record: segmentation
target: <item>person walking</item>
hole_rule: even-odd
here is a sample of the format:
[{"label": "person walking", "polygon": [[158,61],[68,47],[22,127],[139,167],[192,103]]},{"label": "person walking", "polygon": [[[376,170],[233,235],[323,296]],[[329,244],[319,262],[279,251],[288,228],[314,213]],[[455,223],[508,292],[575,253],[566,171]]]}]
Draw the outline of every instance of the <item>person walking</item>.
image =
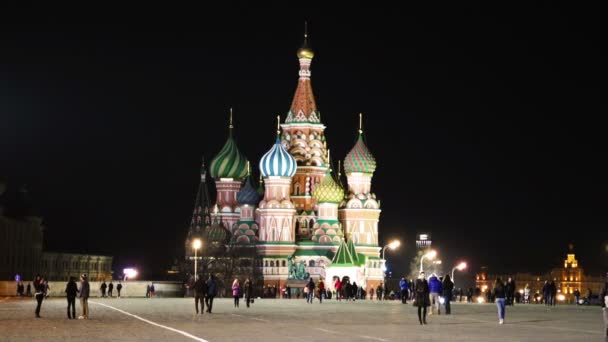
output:
[{"label": "person walking", "polygon": [[337,278],[334,284],[334,287],[336,291],[336,299],[337,301],[341,301],[342,295],[342,283],[339,278]]},{"label": "person walking", "polygon": [[357,282],[353,282],[353,284],[351,286],[351,296],[354,302],[357,298],[357,295],[359,288],[356,283]]},{"label": "person walking", "polygon": [[108,297],[112,298],[113,294],[114,285],[112,281],[110,281],[110,283],[108,285]]},{"label": "person walking", "polygon": [[608,281],[606,281],[602,290],[600,294],[600,298],[602,307],[604,324],[605,334],[606,339],[608,340]]},{"label": "person walking", "polygon": [[[252,297],[253,291],[253,286],[252,281],[248,278],[247,278],[244,284],[244,294],[247,308],[249,308],[251,303],[253,299]],[[286,287],[286,291],[288,298],[289,296],[289,292],[288,294],[289,287]]]},{"label": "person walking", "polygon": [[529,284],[526,284],[524,290],[524,303],[530,303],[530,289]]},{"label": "person walking", "polygon": [[406,277],[402,277],[399,283],[401,293],[401,298],[402,304],[407,304],[408,294],[408,281],[404,278]]},{"label": "person walking", "polygon": [[81,274],[81,283],[79,293],[80,291],[80,300],[82,312],[82,315],[77,318],[79,319],[88,319],[89,317],[88,300],[90,293],[90,286],[88,281],[88,277],[86,273]]},{"label": "person walking", "polygon": [[116,287],[117,291],[117,297],[120,298],[121,296],[121,291],[123,286],[122,285],[120,281],[119,282]]},{"label": "person walking", "polygon": [[383,290],[383,285],[384,284],[380,283],[377,288],[377,300],[380,301],[382,300]]},{"label": "person walking", "polygon": [[45,287],[43,278],[41,275],[37,274],[35,277],[33,284],[35,293],[35,298],[37,302],[37,305],[35,311],[35,317],[37,318],[41,318],[40,313],[42,302],[44,298]]},{"label": "person walking", "polygon": [[75,304],[76,297],[79,291],[76,283],[76,279],[71,276],[66,286],[65,292],[66,294],[68,306],[67,307],[67,311],[68,319],[76,319],[76,315]]},{"label": "person walking", "polygon": [[307,296],[307,303],[313,304],[312,303],[314,299],[315,284],[312,277],[309,280],[309,281],[306,286],[306,287],[308,291]]},{"label": "person walking", "polygon": [[146,298],[150,298],[151,288],[152,287],[148,284],[146,287],[146,292],[145,296]]},{"label": "person walking", "polygon": [[421,325],[426,324],[427,307],[430,306],[430,291],[429,284],[425,278],[425,272],[420,272],[419,276],[416,282],[415,288],[416,292],[414,301],[416,306],[418,307],[418,315],[419,321]]},{"label": "person walking", "polygon": [[217,295],[217,284],[215,280],[213,275],[209,275],[209,279],[207,281],[207,295],[205,299],[205,300],[207,307],[207,311],[208,313],[212,313],[213,300],[216,295]]},{"label": "person walking", "polygon": [[104,298],[106,297],[106,293],[107,285],[105,281],[106,280],[104,280],[101,285],[100,287],[101,293],[101,297]]},{"label": "person walking", "polygon": [[443,290],[442,294],[444,299],[446,315],[450,315],[451,313],[451,304],[450,304],[453,294],[454,284],[451,279],[449,274],[444,277],[444,278],[442,286]]},{"label": "person walking", "polygon": [[232,284],[232,295],[234,299],[234,307],[238,308],[239,306],[240,293],[241,289],[240,288],[240,284],[238,278],[235,278]]},{"label": "person walking", "polygon": [[374,289],[373,286],[372,286],[369,291],[370,295],[370,301],[373,300],[374,293]]},{"label": "person walking", "polygon": [[321,305],[323,298],[325,295],[325,287],[324,283],[322,279],[320,279],[318,284],[319,296],[319,301]]},{"label": "person walking", "polygon": [[435,307],[437,308],[437,314],[440,315],[440,308],[439,297],[442,292],[442,285],[435,274],[432,274],[428,282],[429,283],[430,295],[431,311],[429,315],[433,314]]},{"label": "person walking", "polygon": [[153,297],[155,297],[155,285],[152,283],[150,286],[150,295],[151,299]]},{"label": "person walking", "polygon": [[494,287],[492,291],[495,298],[495,301],[497,305],[499,324],[504,324],[505,314],[505,304],[506,290],[505,286],[499,276],[495,282]]},{"label": "person walking", "polygon": [[27,297],[31,297],[32,295],[31,288],[31,284],[28,282],[26,289],[26,295]]},{"label": "person walking", "polygon": [[193,283],[194,292],[195,306],[195,310],[196,314],[199,314],[199,303],[200,301],[201,309],[200,314],[204,314],[205,304],[205,298],[208,291],[207,287],[207,283],[203,280],[201,275],[199,274],[194,284]]}]

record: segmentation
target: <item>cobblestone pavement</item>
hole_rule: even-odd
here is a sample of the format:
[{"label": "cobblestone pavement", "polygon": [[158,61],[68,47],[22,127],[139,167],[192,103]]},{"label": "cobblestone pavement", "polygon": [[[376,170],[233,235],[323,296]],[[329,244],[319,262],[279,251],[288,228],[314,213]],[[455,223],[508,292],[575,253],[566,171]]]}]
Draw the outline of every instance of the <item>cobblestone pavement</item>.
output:
[{"label": "cobblestone pavement", "polygon": [[[452,315],[429,316],[427,326],[419,326],[415,307],[395,301],[388,302],[364,301],[338,303],[334,300],[308,304],[303,300],[258,299],[249,309],[241,302],[241,308],[234,308],[232,299],[219,299],[215,301],[212,314],[194,315],[193,299],[180,298],[96,299],[90,300],[90,320],[67,320],[65,297],[44,300],[40,319],[34,318],[35,301],[30,299],[0,298],[0,341],[247,341],[445,341],[569,341],[604,341],[601,307],[560,306],[549,309],[541,305],[519,305],[507,308],[505,325],[498,325],[496,307],[491,304],[453,304]],[[81,310],[77,301],[77,311]]]}]

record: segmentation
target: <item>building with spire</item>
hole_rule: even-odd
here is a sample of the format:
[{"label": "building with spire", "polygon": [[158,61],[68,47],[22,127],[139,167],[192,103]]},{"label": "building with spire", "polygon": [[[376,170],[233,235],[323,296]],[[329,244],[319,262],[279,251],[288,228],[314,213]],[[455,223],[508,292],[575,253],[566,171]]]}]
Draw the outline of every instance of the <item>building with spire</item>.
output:
[{"label": "building with spire", "polygon": [[[342,185],[340,163],[337,170],[333,171],[320,112],[316,104],[311,83],[311,66],[314,54],[305,31],[303,46],[296,52],[299,63],[298,81],[293,99],[284,121],[278,116],[275,142],[259,161],[260,180],[256,190],[247,160],[238,150],[233,134],[233,124],[231,111],[228,139],[222,149],[212,160],[209,169],[217,189],[217,197],[214,210],[207,204],[207,213],[215,211],[217,215],[198,216],[205,209],[196,209],[201,206],[198,195],[192,222],[208,222],[199,226],[191,224],[189,234],[205,235],[204,231],[213,230],[216,244],[225,243],[226,250],[236,255],[238,250],[255,250],[253,275],[260,286],[281,288],[289,284],[294,290],[310,277],[315,280],[346,276],[364,288],[375,287],[383,281],[378,242],[378,225],[380,213],[380,202],[371,190],[372,178],[376,168],[376,161],[366,145],[363,128],[363,116],[359,114],[359,131],[353,147],[343,162],[348,186]],[[223,227],[232,236],[225,238],[219,227]],[[186,240],[187,250],[191,240]],[[327,282],[328,289],[334,282]],[[210,216],[216,223],[212,225]]]}]

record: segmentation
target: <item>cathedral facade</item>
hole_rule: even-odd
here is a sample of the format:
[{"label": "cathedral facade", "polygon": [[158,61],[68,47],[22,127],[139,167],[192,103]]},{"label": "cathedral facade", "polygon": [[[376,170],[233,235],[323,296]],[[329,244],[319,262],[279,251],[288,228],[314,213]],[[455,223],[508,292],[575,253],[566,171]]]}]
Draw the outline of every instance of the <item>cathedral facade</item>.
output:
[{"label": "cathedral facade", "polygon": [[228,140],[209,165],[209,173],[216,185],[217,197],[213,205],[207,199],[206,169],[203,165],[200,187],[186,244],[186,257],[193,258],[192,240],[200,238],[206,246],[223,246],[227,249],[245,251],[254,257],[251,266],[264,285],[279,288],[290,284],[297,285],[311,277],[317,281],[322,278],[331,289],[333,278],[346,276],[363,288],[376,287],[383,279],[382,263],[378,241],[378,225],[380,213],[380,202],[371,190],[372,179],[377,163],[365,144],[360,114],[358,136],[355,144],[343,160],[347,186],[343,185],[340,162],[336,171],[332,167],[321,116],[316,104],[311,83],[311,66],[314,56],[305,36],[304,44],[297,52],[300,67],[298,82],[291,106],[284,119],[278,118],[275,140],[268,152],[263,155],[258,163],[260,179],[256,187],[247,158],[239,151],[233,136],[232,113],[230,119]]}]

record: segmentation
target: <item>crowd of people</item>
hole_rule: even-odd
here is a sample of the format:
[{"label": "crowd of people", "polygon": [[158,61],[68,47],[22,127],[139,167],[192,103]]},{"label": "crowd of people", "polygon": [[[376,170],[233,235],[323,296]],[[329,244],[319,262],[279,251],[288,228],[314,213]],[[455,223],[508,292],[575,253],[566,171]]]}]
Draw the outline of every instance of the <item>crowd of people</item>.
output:
[{"label": "crowd of people", "polygon": [[[82,312],[78,319],[89,319],[88,301],[90,290],[87,274],[83,273],[80,277],[80,285],[76,284],[76,278],[71,276],[66,286],[65,292],[67,301],[67,313],[68,319],[76,319],[76,313],[75,304],[77,296],[80,300]],[[37,303],[35,311],[35,318],[41,318],[40,314],[43,301],[49,294],[49,290],[48,281],[42,276],[38,274],[33,281],[34,295]]]}]

